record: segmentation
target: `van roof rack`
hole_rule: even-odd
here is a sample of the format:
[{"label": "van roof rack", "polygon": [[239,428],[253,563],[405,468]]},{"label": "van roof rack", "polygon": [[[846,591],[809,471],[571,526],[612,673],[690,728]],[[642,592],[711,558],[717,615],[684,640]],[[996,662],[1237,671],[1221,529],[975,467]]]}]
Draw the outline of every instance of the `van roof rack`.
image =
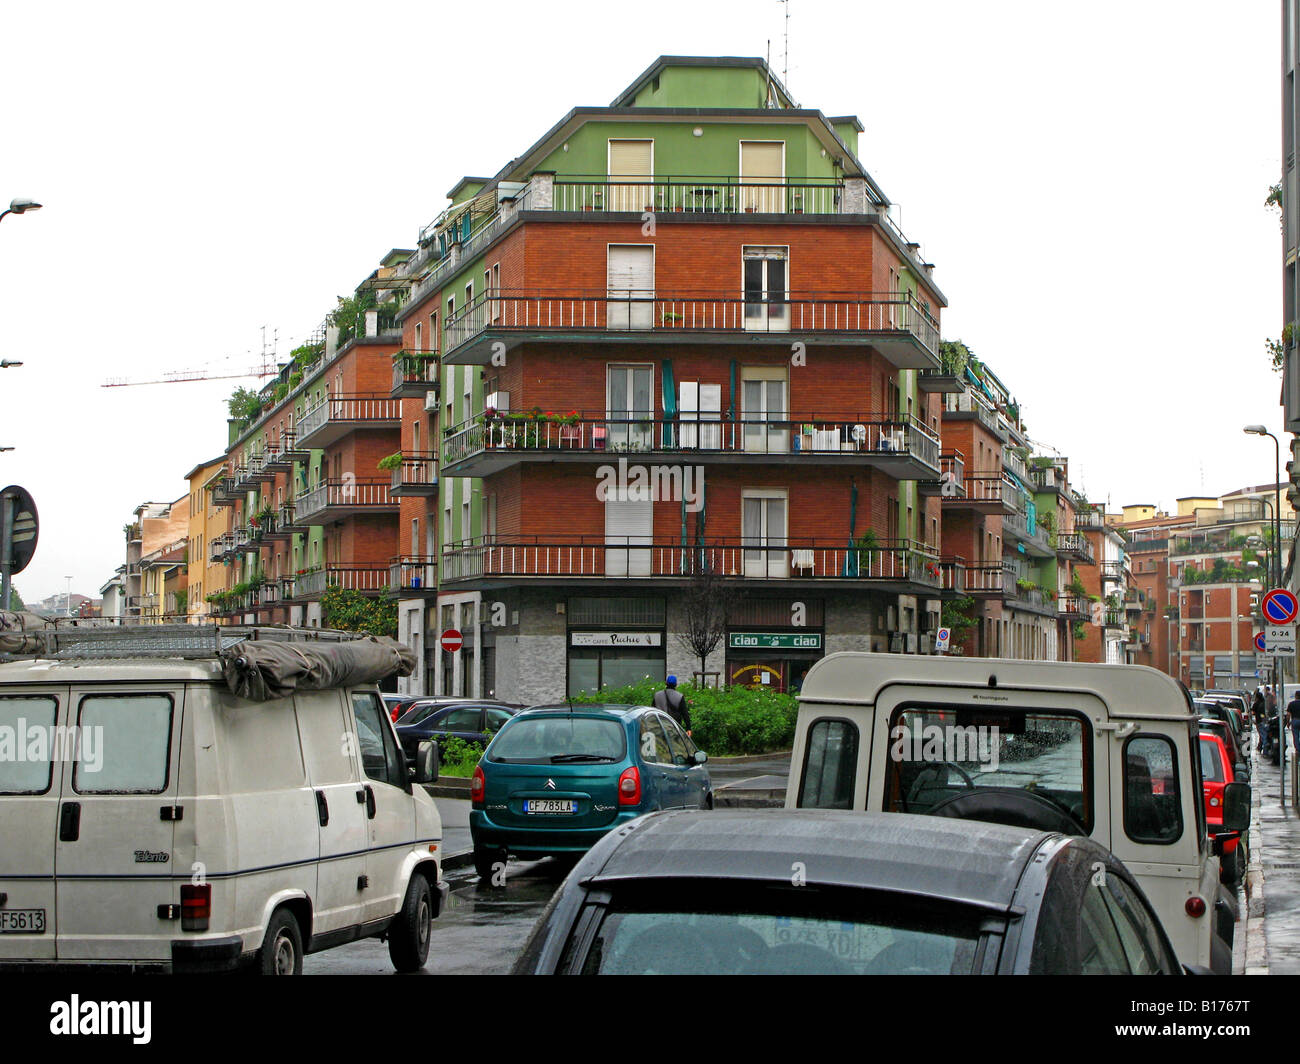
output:
[{"label": "van roof rack", "polygon": [[[241,626],[161,624],[100,627],[58,627],[46,629],[0,631],[0,662],[27,659],[60,660],[104,660],[128,658],[218,659],[222,651],[247,640],[282,642],[344,642],[365,637],[363,633],[327,629],[280,626]],[[5,638],[20,637],[21,649],[4,652]]]}]

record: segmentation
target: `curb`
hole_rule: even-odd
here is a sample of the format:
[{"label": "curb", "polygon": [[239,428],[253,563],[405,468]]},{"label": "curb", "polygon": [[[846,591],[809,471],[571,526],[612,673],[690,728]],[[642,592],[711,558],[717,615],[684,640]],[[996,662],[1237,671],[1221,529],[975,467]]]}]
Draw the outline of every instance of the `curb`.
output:
[{"label": "curb", "polygon": [[[1264,923],[1265,908],[1264,889],[1265,880],[1262,859],[1264,844],[1261,814],[1261,788],[1252,785],[1252,807],[1249,834],[1253,843],[1245,876],[1244,889],[1247,901],[1244,923],[1244,948],[1241,952],[1239,969],[1238,957],[1234,955],[1234,974],[1267,975],[1269,971]],[[1252,743],[1252,779],[1257,778],[1258,763],[1257,746]]]}]

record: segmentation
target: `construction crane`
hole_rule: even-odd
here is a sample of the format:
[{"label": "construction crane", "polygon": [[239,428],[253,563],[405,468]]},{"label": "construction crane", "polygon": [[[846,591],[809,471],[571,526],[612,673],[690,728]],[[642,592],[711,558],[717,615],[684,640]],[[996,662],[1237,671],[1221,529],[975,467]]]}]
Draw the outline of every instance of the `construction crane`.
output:
[{"label": "construction crane", "polygon": [[252,377],[262,378],[278,374],[279,368],[276,362],[276,345],[278,338],[278,329],[274,330],[269,346],[266,337],[266,326],[262,326],[262,364],[242,372],[226,373],[213,372],[226,367],[215,366],[166,372],[159,378],[143,380],[123,378],[109,378],[101,386],[107,388],[228,379],[240,379]]}]

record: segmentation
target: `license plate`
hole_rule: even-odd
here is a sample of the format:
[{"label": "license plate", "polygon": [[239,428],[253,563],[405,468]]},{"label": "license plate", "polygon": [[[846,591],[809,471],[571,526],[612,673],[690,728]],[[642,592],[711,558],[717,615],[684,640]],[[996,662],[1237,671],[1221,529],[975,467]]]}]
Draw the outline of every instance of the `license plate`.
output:
[{"label": "license plate", "polygon": [[524,812],[530,814],[576,814],[577,804],[576,800],[551,799],[533,799],[524,801]]},{"label": "license plate", "polygon": [[27,909],[9,910],[0,910],[0,933],[44,934],[46,930],[46,911],[42,909]]}]

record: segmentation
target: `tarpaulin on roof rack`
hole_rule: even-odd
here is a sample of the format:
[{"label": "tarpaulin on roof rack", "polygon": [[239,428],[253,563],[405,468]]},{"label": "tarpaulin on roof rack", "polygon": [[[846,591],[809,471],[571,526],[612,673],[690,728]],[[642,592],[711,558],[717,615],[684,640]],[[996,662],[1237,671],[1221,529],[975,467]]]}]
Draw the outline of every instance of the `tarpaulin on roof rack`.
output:
[{"label": "tarpaulin on roof rack", "polygon": [[264,701],[288,696],[296,692],[377,683],[392,675],[409,676],[415,668],[415,655],[411,649],[391,638],[371,637],[324,645],[311,643],[246,641],[222,650],[220,655],[227,687],[237,696],[256,701]]}]

